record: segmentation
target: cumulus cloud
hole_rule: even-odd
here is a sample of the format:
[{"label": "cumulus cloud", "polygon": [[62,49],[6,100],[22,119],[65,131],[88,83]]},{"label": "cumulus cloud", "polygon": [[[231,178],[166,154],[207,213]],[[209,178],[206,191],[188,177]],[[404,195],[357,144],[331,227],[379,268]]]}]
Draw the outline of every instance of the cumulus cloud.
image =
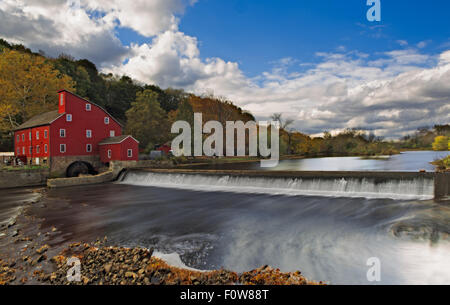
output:
[{"label": "cumulus cloud", "polygon": [[56,56],[63,52],[68,53],[78,58],[88,58],[101,66],[119,62],[125,59],[125,55],[130,51],[128,47],[122,45],[115,32],[118,26],[129,28],[140,34],[148,37],[157,35],[168,30],[176,30],[178,25],[176,14],[181,14],[187,2],[183,0],[136,0],[132,1],[110,0],[1,0],[0,4],[0,36],[8,40],[17,43],[22,43],[33,49],[42,49],[52,56]]},{"label": "cumulus cloud", "polygon": [[[53,56],[65,52],[80,58],[88,58],[101,66],[104,72],[127,74],[140,81],[157,84],[162,87],[178,87],[200,94],[207,92],[226,97],[245,109],[251,111],[259,119],[267,119],[273,112],[282,112],[287,117],[295,119],[297,129],[311,134],[348,128],[366,128],[381,136],[396,137],[412,131],[418,127],[438,123],[448,123],[450,119],[450,51],[434,56],[421,53],[427,42],[422,42],[415,45],[399,40],[400,49],[378,54],[367,54],[341,46],[334,52],[318,52],[314,63],[302,63],[298,59],[287,57],[271,63],[273,68],[253,78],[247,78],[237,63],[226,61],[220,58],[201,59],[197,38],[182,33],[178,28],[179,18],[187,5],[192,5],[196,1],[176,0],[139,0],[125,3],[119,0],[43,0],[1,0],[0,5],[0,36],[14,42],[19,42],[36,49],[42,49]],[[148,38],[147,43],[124,46],[117,37],[116,29],[120,27],[129,28]]]}]

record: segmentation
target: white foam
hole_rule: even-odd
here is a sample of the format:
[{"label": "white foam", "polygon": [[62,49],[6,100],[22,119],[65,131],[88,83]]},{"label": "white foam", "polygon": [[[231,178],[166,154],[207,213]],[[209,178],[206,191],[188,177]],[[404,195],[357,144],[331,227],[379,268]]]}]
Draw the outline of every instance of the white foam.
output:
[{"label": "white foam", "polygon": [[201,270],[189,267],[185,264],[182,262],[181,258],[178,253],[170,253],[168,254],[156,251],[154,251],[153,254],[156,258],[162,259],[164,261],[169,265],[173,267],[175,267],[187,270],[198,272],[209,272],[209,270]]},{"label": "white foam", "polygon": [[280,178],[233,176],[226,175],[219,176],[196,174],[174,174],[139,172],[129,172],[120,183],[142,186],[150,186],[166,188],[175,188],[202,191],[223,191],[243,193],[254,193],[284,195],[302,195],[336,197],[388,198],[402,200],[411,200],[415,199],[424,200],[432,199],[434,192],[434,181],[431,179],[425,179],[421,178],[405,180],[392,179],[377,183],[370,179],[320,179]]}]

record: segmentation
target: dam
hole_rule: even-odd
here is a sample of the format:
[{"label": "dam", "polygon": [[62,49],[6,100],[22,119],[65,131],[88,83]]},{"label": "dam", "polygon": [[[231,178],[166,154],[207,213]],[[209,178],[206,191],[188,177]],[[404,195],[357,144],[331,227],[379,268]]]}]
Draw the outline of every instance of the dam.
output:
[{"label": "dam", "polygon": [[426,200],[433,199],[440,200],[445,199],[449,195],[450,173],[412,172],[383,172],[321,171],[269,171],[247,170],[216,170],[194,169],[134,169],[122,172],[118,179],[120,183],[145,186],[186,189],[201,191],[224,191],[242,193],[253,193],[283,195],[301,195],[335,197],[353,197],[403,199],[411,199]]}]

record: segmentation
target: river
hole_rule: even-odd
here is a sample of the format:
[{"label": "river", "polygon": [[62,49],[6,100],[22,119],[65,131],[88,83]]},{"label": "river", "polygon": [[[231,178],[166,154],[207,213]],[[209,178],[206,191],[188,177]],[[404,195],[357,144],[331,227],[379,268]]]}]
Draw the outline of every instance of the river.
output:
[{"label": "river", "polygon": [[194,166],[198,168],[231,169],[254,170],[276,170],[299,171],[418,171],[423,170],[430,171],[434,171],[435,167],[430,162],[442,159],[450,154],[450,151],[407,151],[396,155],[388,156],[382,156],[378,159],[369,159],[362,157],[325,157],[283,160],[279,162],[278,166],[269,168],[262,168],[258,162],[227,163],[201,166]]},{"label": "river", "polygon": [[[219,183],[220,178],[212,177],[203,184],[189,181],[189,177],[179,178],[172,187],[160,179],[148,177],[155,174],[136,171],[124,177],[122,182],[48,190],[45,200],[50,208],[33,210],[36,216],[45,218],[43,228],[57,227],[63,233],[53,244],[71,241],[88,241],[108,235],[110,245],[154,247],[160,256],[169,258],[173,261],[179,259],[187,266],[203,270],[223,268],[241,272],[267,264],[285,271],[301,270],[307,278],[334,284],[374,284],[367,281],[368,259],[377,257],[381,264],[381,281],[376,284],[450,284],[450,207],[446,204],[439,204],[420,196],[420,192],[408,200],[386,198],[381,194],[375,197],[360,195],[351,198],[344,194],[312,195],[299,192],[284,194],[282,189],[275,192],[264,186],[269,191],[263,192],[237,185],[227,188],[227,181]],[[1,194],[1,205],[20,193],[11,193],[9,199]]]}]

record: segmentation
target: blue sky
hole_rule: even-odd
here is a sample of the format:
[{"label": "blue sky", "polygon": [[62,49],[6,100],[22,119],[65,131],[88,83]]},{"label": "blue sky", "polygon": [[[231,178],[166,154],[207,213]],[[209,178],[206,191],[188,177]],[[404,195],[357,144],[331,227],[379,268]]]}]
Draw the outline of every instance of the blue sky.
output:
[{"label": "blue sky", "polygon": [[[382,22],[370,22],[365,18],[368,7],[365,0],[347,0],[343,1],[333,0],[277,0],[200,0],[193,6],[188,7],[181,18],[180,30],[187,34],[198,38],[201,58],[219,57],[225,60],[237,62],[246,75],[252,77],[270,68],[273,62],[286,57],[297,59],[301,63],[317,62],[316,52],[332,52],[344,47],[348,50],[358,50],[375,56],[380,52],[398,49],[400,39],[413,45],[426,41],[426,52],[438,52],[450,43],[450,20],[449,15],[450,1],[382,0]],[[123,43],[128,44],[132,42],[141,43],[149,40],[129,29],[121,29],[119,37]]]},{"label": "blue sky", "polygon": [[295,121],[295,129],[311,134],[319,134],[325,130],[337,132],[347,128],[363,128],[381,136],[395,138],[411,133],[419,127],[450,123],[450,4],[448,0],[419,1],[413,0],[381,0],[381,22],[369,22],[366,17],[368,8],[364,0],[122,0],[0,0],[0,37],[12,42],[24,44],[34,50],[43,50],[52,57],[64,53],[93,61],[103,73],[125,74],[138,81],[157,85],[163,88],[174,87],[198,94],[211,94],[227,98],[263,121],[276,111]]}]

